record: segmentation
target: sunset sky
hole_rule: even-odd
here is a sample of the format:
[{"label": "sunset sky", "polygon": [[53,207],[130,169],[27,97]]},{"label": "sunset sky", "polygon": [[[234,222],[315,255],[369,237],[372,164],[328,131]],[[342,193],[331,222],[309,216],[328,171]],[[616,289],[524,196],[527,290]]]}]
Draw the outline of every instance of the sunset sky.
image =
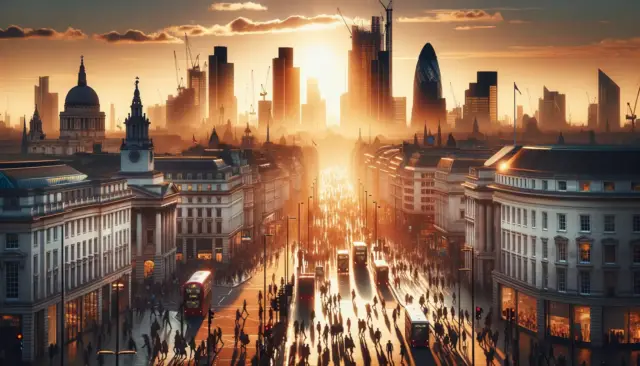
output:
[{"label": "sunset sky", "polygon": [[[340,93],[346,91],[347,51],[352,47],[349,35],[336,10],[338,6],[349,22],[369,22],[372,15],[380,15],[383,9],[377,0],[270,0],[222,3],[209,0],[55,0],[3,0],[0,4],[0,113],[8,110],[15,125],[19,116],[33,113],[33,88],[39,76],[49,75],[51,90],[59,93],[61,111],[66,93],[76,82],[80,55],[84,55],[88,82],[99,94],[102,111],[109,113],[109,103],[116,103],[117,118],[123,119],[128,111],[135,77],[140,76],[143,104],[157,104],[176,91],[176,81],[173,52],[177,52],[181,78],[185,76],[185,47],[181,40],[185,31],[189,33],[193,57],[199,54],[202,65],[217,44],[228,46],[230,62],[235,62],[235,90],[241,113],[251,104],[251,69],[254,73],[255,101],[259,99],[260,84],[264,84],[267,70],[280,45],[294,47],[294,64],[301,67],[302,101],[306,100],[306,77],[319,77],[322,95],[327,101],[329,123],[338,123]],[[395,0],[394,5],[393,96],[406,96],[410,118],[413,78],[418,55],[425,42],[432,43],[438,56],[448,110],[454,107],[450,82],[459,104],[464,102],[464,91],[479,70],[498,70],[499,116],[513,113],[513,81],[517,83],[523,94],[518,101],[529,114],[535,110],[544,85],[567,95],[567,110],[574,124],[586,121],[588,92],[592,101],[597,95],[597,68],[601,68],[621,86],[622,106],[634,101],[640,82],[640,1],[632,0],[429,0]],[[271,95],[271,80],[269,76],[268,90]]]}]

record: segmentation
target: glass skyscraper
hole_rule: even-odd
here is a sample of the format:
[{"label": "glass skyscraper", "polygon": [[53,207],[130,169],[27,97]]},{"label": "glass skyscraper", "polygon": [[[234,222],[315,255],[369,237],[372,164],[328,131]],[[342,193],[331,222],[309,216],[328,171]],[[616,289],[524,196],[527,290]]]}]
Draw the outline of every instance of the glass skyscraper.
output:
[{"label": "glass skyscraper", "polygon": [[425,123],[429,129],[437,130],[438,120],[442,123],[446,123],[446,102],[442,95],[441,75],[436,55],[431,43],[427,43],[422,49],[417,62],[414,80],[414,95],[411,122],[412,129],[420,129]]}]

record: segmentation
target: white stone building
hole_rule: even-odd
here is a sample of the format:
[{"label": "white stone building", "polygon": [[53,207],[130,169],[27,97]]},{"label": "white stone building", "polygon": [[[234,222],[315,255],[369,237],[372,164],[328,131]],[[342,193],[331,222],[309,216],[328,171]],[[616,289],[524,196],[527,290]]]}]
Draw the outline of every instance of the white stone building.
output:
[{"label": "white stone building", "polygon": [[[86,175],[58,161],[0,162],[0,288],[0,314],[3,320],[1,332],[24,334],[23,360],[29,362],[46,354],[48,345],[52,343],[62,344],[60,316],[65,315],[65,341],[75,339],[79,332],[91,329],[114,313],[116,306],[111,284],[119,279],[126,285],[120,296],[120,308],[124,309],[129,304],[131,284],[130,234],[132,193],[125,179],[88,180]],[[60,312],[64,273],[64,315]],[[5,350],[12,345],[4,344]]]}]

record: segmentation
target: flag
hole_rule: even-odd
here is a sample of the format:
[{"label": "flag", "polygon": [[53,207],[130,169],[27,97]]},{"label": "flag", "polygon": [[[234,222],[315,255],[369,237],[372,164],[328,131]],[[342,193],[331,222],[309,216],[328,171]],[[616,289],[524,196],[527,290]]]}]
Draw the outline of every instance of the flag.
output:
[{"label": "flag", "polygon": [[120,125],[121,124],[117,125],[117,128],[120,130],[122,130],[122,126]]},{"label": "flag", "polygon": [[312,140],[313,145],[316,146],[318,145],[316,144],[315,141]]},{"label": "flag", "polygon": [[521,95],[521,92],[518,87],[516,83],[514,81],[514,88],[516,92],[517,90],[520,95]]},{"label": "flag", "polygon": [[193,135],[192,140],[193,144],[197,144],[197,140],[195,139],[195,135]]}]

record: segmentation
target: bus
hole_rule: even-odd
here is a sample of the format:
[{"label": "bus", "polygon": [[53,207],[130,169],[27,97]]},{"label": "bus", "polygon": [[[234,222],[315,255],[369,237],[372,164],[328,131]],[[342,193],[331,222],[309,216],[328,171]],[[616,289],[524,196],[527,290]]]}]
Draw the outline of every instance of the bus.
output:
[{"label": "bus", "polygon": [[315,292],[315,274],[300,274],[298,277],[298,295],[300,300],[308,302],[313,304]]},{"label": "bus", "polygon": [[337,253],[337,270],[338,274],[348,274],[349,272],[349,254],[348,250],[338,250]]},{"label": "bus", "polygon": [[367,263],[367,244],[363,242],[354,242],[352,246],[353,248],[352,252],[354,263],[362,265],[366,265]]},{"label": "bus", "polygon": [[213,282],[213,276],[211,271],[204,270],[202,271],[196,271],[183,286],[183,290],[184,312],[185,316],[191,316],[196,317],[205,316],[208,312]]},{"label": "bus", "polygon": [[414,348],[429,347],[429,322],[419,305],[409,305],[405,307],[405,337],[410,347]]},{"label": "bus", "polygon": [[375,282],[378,286],[383,285],[388,285],[389,281],[389,269],[388,265],[386,261],[382,259],[373,260],[373,273]]}]

